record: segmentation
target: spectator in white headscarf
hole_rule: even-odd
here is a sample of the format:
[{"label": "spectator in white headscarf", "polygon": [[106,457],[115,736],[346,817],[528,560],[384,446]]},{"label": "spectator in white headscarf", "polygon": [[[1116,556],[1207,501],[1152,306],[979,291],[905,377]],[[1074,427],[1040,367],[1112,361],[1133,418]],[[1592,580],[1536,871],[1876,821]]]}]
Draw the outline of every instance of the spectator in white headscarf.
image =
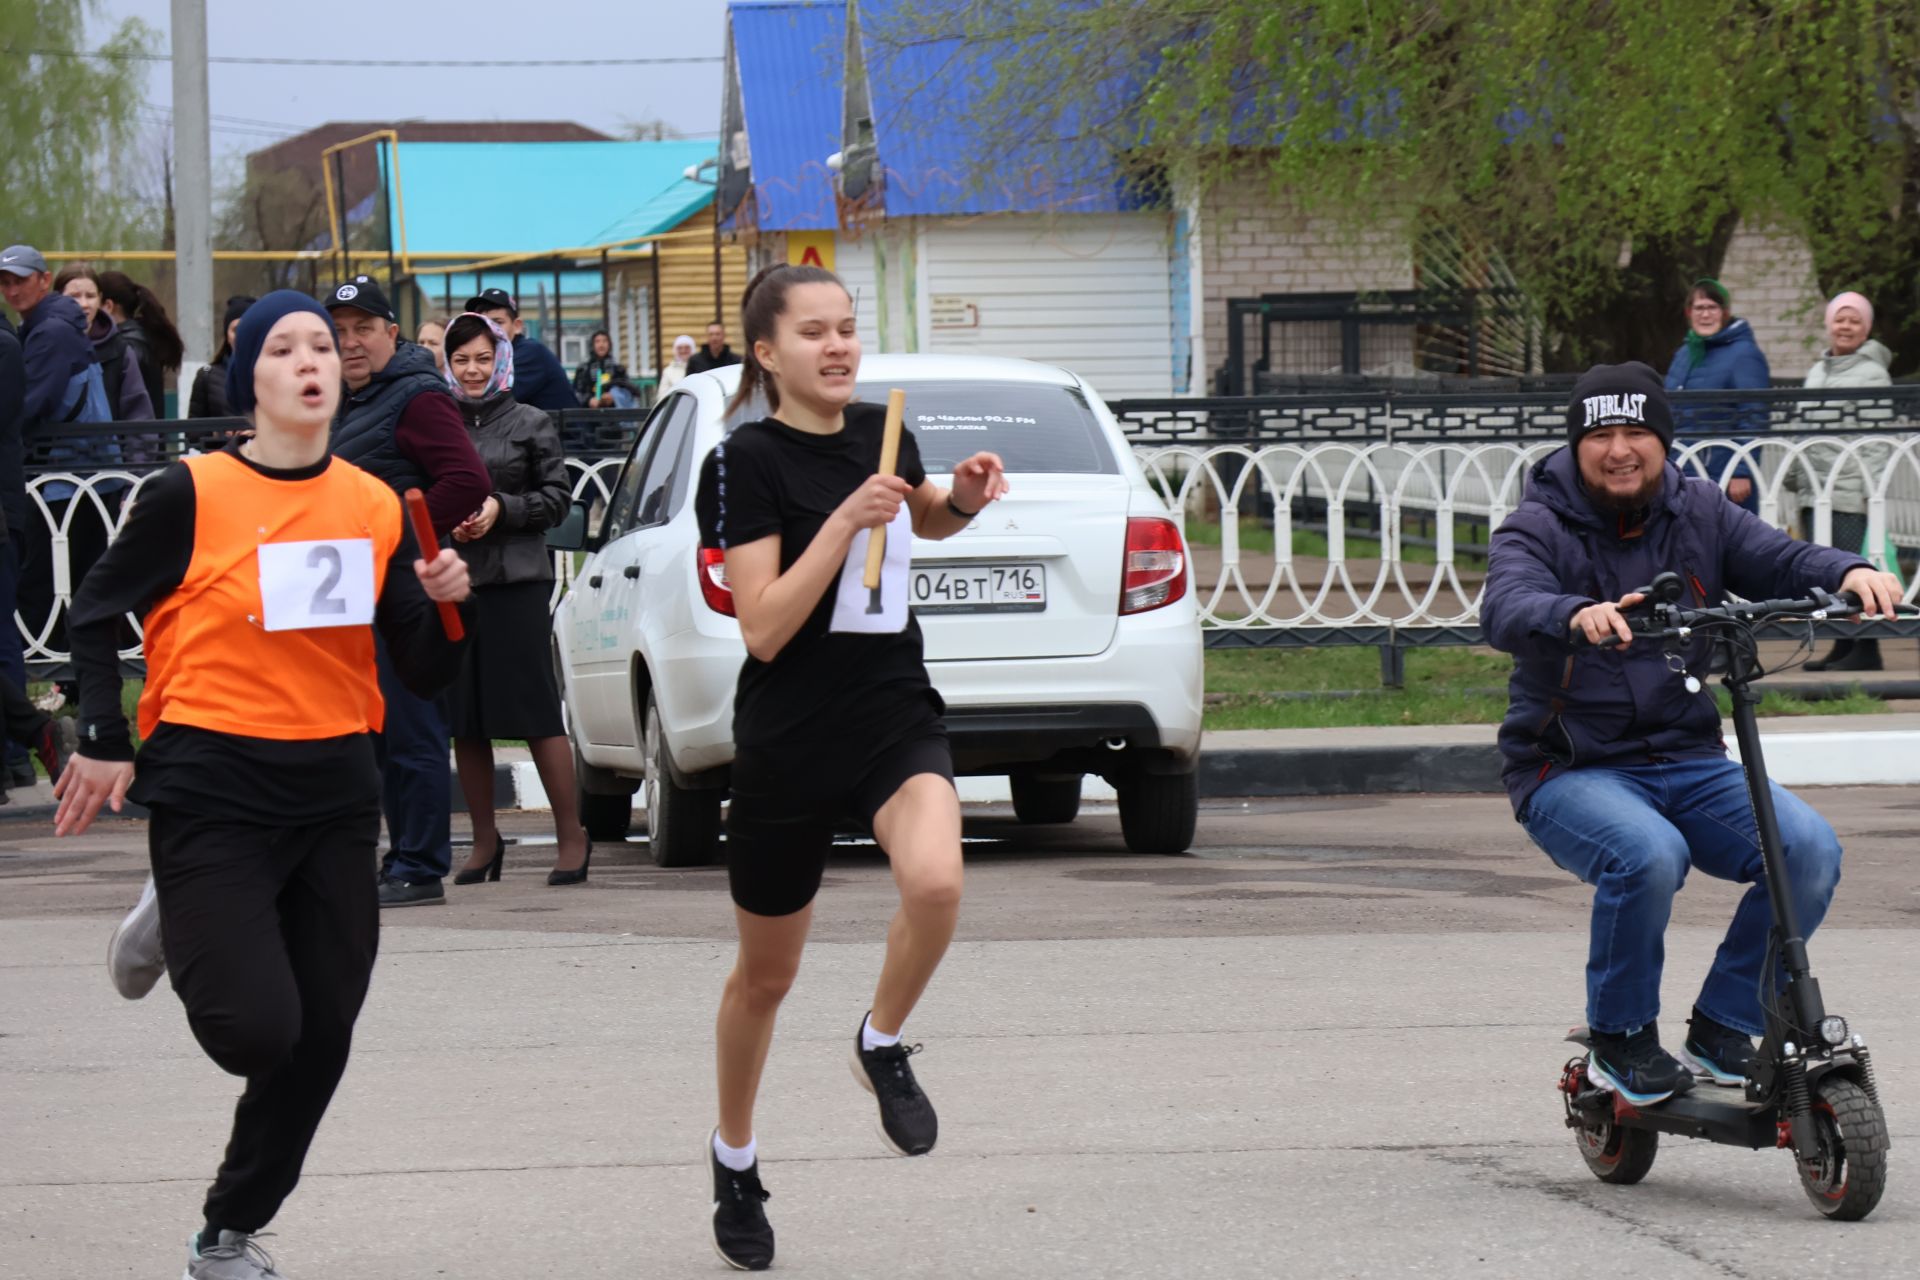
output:
[{"label": "spectator in white headscarf", "polygon": [[675,338],[673,345],[673,361],[661,372],[656,398],[664,396],[686,376],[688,361],[694,353],[697,345],[691,336],[683,334]]},{"label": "spectator in white headscarf", "polygon": [[[1813,474],[1795,466],[1784,480],[1810,515],[1818,485],[1837,469],[1832,482],[1831,544],[1873,558],[1877,549],[1866,547],[1868,478],[1883,473],[1892,460],[1891,445],[1870,442],[1845,459],[1838,446],[1824,445],[1808,450],[1805,456]],[[1832,390],[1889,386],[1891,353],[1881,342],[1870,338],[1874,312],[1870,301],[1858,292],[1848,291],[1836,295],[1824,309],[1828,346],[1806,375],[1805,388]],[[1884,669],[1877,640],[1840,639],[1826,655],[1805,664],[1809,671],[1876,671]],[[1884,403],[1834,403],[1863,429],[1889,416]],[[1898,572],[1894,563],[1880,566]],[[1803,525],[1811,538],[1811,523]]]}]

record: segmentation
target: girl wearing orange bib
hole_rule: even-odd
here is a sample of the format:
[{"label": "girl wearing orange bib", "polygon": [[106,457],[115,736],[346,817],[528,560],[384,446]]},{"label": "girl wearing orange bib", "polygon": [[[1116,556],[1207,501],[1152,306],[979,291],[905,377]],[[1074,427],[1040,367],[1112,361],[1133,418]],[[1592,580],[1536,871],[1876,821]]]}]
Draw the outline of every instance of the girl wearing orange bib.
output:
[{"label": "girl wearing orange bib", "polygon": [[[254,418],[255,434],[163,470],[143,484],[119,534],[79,587],[69,627],[80,688],[80,746],[57,783],[56,834],[83,833],[105,803],[118,812],[127,796],[150,809],[149,846],[166,968],[197,1040],[220,1067],[246,1079],[224,1160],[204,1205],[205,1226],[189,1240],[186,1280],[249,1280],[280,1275],[254,1239],[296,1184],[306,1152],[342,1073],[376,953],[378,917],[374,872],[381,784],[370,739],[384,713],[373,662],[376,626],[410,687],[429,697],[459,656],[441,628],[434,602],[466,599],[467,568],[450,548],[430,563],[418,558],[390,487],[326,452],[342,377],[330,319],[310,297],[283,290],[259,300],[239,322],[227,377],[230,405]],[[143,620],[148,673],[137,714],[142,742],[137,761],[121,706],[116,623],[129,612]]]}]

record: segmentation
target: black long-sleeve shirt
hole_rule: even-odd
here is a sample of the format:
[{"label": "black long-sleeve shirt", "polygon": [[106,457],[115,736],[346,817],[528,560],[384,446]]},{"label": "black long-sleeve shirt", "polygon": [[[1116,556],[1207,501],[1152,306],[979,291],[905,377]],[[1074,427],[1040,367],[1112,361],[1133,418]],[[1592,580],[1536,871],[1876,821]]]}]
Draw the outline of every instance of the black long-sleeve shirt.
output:
[{"label": "black long-sleeve shirt", "polygon": [[[132,799],[149,806],[174,806],[282,825],[351,811],[377,803],[381,783],[369,734],[310,740],[273,740],[163,722],[141,748]],[[196,491],[190,471],[176,463],[147,481],[138,493],[121,532],[88,572],[73,600],[68,629],[80,692],[80,754],[103,761],[135,759],[121,695],[118,643],[120,620],[129,613],[142,618],[183,583],[194,553]],[[434,602],[427,596],[412,568],[419,551],[404,520],[401,538],[388,563],[373,622],[402,681],[411,691],[428,698],[450,681],[463,646],[447,640]],[[272,480],[298,481],[318,477],[332,459],[301,469],[267,469],[241,455],[237,439],[226,450],[255,472]]]}]

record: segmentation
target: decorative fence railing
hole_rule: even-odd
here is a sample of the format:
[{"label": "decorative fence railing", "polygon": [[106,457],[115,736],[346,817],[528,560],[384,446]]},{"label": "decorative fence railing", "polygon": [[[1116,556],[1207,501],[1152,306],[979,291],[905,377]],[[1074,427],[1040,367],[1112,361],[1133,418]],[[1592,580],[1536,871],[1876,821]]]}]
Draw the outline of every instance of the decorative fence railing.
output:
[{"label": "decorative fence railing", "polygon": [[[1528,469],[1564,440],[1563,404],[1512,404],[1390,394],[1263,401],[1122,402],[1116,405],[1147,477],[1177,511],[1192,547],[1195,589],[1211,646],[1337,643],[1399,647],[1476,642],[1487,535],[1519,501]],[[1756,478],[1760,518],[1823,542],[1832,542],[1836,512],[1864,515],[1863,552],[1893,568],[1901,551],[1920,559],[1920,387],[1861,394],[1739,393],[1764,406],[1772,431],[1682,438],[1673,456],[1681,467],[1724,483],[1744,468]],[[28,458],[29,552],[51,560],[51,602],[16,614],[32,669],[43,675],[65,670],[64,615],[72,594],[71,551],[79,522],[116,530],[142,478],[181,453],[216,443],[235,422],[157,423],[139,434],[98,428],[73,429],[37,446]],[[632,412],[585,411],[563,415],[574,495],[597,509],[609,499],[637,421]],[[557,556],[556,601],[571,577],[572,557]],[[110,437],[121,455],[117,463],[90,459]],[[138,624],[130,619],[128,661],[140,657]],[[1920,587],[1907,572],[1909,600]]]}]

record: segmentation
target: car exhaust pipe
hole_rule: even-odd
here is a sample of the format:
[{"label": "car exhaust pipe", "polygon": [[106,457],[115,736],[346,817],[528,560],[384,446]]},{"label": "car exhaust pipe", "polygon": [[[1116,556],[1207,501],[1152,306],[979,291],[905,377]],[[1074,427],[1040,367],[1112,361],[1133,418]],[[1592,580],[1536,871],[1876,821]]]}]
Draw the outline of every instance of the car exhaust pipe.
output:
[{"label": "car exhaust pipe", "polygon": [[1127,739],[1123,737],[1111,737],[1104,740],[1104,745],[1108,750],[1117,752],[1125,749],[1128,744]]}]

